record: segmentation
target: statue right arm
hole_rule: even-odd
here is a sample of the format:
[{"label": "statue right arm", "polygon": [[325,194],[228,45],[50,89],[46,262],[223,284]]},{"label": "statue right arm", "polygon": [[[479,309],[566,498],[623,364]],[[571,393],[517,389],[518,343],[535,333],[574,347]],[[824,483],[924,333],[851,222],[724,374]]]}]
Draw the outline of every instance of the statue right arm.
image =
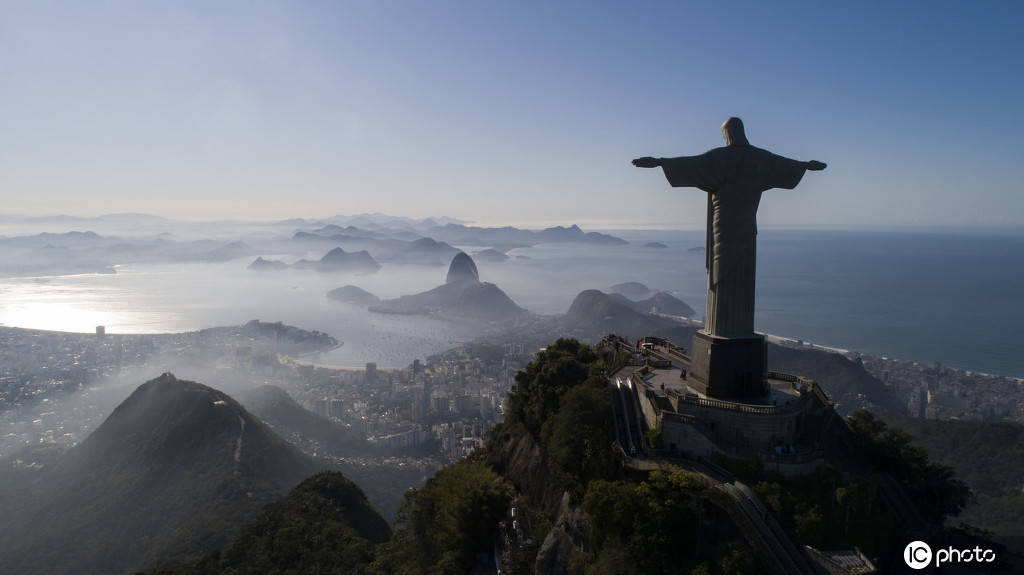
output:
[{"label": "statue right arm", "polygon": [[632,160],[632,162],[635,167],[647,168],[651,168],[658,167],[662,165],[662,158],[643,157]]},{"label": "statue right arm", "polygon": [[717,188],[720,182],[715,177],[720,170],[716,170],[710,152],[696,156],[685,156],[673,158],[660,158],[660,164],[670,185],[674,187],[695,187],[709,192]]}]

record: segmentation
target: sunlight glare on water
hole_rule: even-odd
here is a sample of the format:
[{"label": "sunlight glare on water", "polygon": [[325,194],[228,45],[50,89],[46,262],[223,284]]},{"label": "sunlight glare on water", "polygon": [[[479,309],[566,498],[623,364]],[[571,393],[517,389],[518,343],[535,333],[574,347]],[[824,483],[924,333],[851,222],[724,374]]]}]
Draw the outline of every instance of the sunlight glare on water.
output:
[{"label": "sunlight glare on water", "polygon": [[106,274],[83,274],[56,278],[10,278],[0,280],[0,325],[66,332],[93,332],[96,326],[102,325],[112,332],[123,333],[154,333],[174,331],[177,315],[171,310],[150,310],[138,305],[139,295],[108,282],[112,276]]}]

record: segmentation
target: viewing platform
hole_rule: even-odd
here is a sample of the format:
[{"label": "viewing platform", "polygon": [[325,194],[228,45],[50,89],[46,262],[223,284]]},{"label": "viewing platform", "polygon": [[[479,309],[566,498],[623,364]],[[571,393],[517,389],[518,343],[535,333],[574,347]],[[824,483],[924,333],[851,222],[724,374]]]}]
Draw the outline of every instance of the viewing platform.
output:
[{"label": "viewing platform", "polygon": [[701,392],[688,376],[689,360],[683,349],[665,340],[650,337],[633,343],[609,335],[601,343],[617,349],[617,361],[608,377],[615,400],[616,421],[622,421],[620,439],[623,448],[634,454],[644,445],[643,437],[651,430],[659,430],[661,440],[660,450],[666,454],[708,458],[718,455],[738,459],[759,458],[767,467],[787,475],[797,475],[809,472],[823,462],[822,431],[836,415],[831,401],[817,383],[801,376],[771,371],[767,375],[764,394],[735,400],[711,397]]}]

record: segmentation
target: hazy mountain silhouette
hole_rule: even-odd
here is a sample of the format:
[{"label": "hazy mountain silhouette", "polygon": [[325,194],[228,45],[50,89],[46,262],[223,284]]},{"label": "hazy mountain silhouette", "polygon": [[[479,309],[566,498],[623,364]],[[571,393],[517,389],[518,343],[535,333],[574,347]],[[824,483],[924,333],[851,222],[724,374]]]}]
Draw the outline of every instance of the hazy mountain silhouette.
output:
[{"label": "hazy mountain silhouette", "polygon": [[466,282],[479,282],[479,272],[472,258],[463,252],[459,252],[451,261],[446,277],[446,284],[454,284]]},{"label": "hazy mountain silhouette", "polygon": [[430,265],[442,265],[460,251],[448,243],[421,236],[413,231],[384,229],[373,231],[359,229],[351,226],[343,228],[335,225],[329,225],[310,232],[299,231],[292,236],[292,240],[297,242],[343,245],[348,249],[367,250],[376,260],[392,263]]},{"label": "hazy mountain silhouette", "polygon": [[494,247],[511,245],[518,246],[534,245],[540,243],[554,243],[571,242],[616,245],[627,244],[625,240],[611,235],[594,232],[584,232],[577,225],[553,227],[538,231],[517,228],[509,226],[494,228],[477,227],[451,222],[443,223],[439,221],[437,226],[415,225],[415,229],[437,240],[455,244],[492,246]]},{"label": "hazy mountain silhouette", "polygon": [[485,249],[473,255],[477,260],[494,263],[498,263],[503,262],[509,259],[509,256],[503,252],[496,249]]},{"label": "hazy mountain silhouette", "polygon": [[251,263],[246,269],[258,271],[281,270],[286,269],[289,267],[286,263],[276,260],[269,260],[259,257]]},{"label": "hazy mountain silhouette", "polygon": [[240,398],[243,405],[284,438],[315,442],[332,454],[350,456],[357,452],[369,451],[370,445],[361,434],[344,425],[321,416],[302,407],[283,389],[270,385],[264,385],[243,393]]},{"label": "hazy mountain silhouette", "polygon": [[319,243],[340,243],[349,240],[360,239],[355,237],[340,234],[332,236],[324,236],[319,234],[302,231],[300,231],[292,235],[292,241]]},{"label": "hazy mountain silhouette", "polygon": [[423,237],[410,242],[407,247],[389,255],[389,260],[403,263],[425,264],[432,265],[442,264],[461,251],[445,242],[439,242],[429,237]]},{"label": "hazy mountain silhouette", "polygon": [[649,297],[656,292],[641,282],[631,281],[614,285],[608,288],[610,293],[618,293],[632,299],[637,300]]},{"label": "hazy mountain silhouette", "polygon": [[565,315],[559,321],[560,327],[568,333],[573,334],[604,334],[613,333],[634,338],[656,333],[657,331],[677,326],[676,322],[669,319],[643,313],[637,310],[634,302],[620,294],[606,294],[598,290],[585,290],[576,296]]},{"label": "hazy mountain silhouette", "polygon": [[494,284],[480,282],[477,268],[471,257],[460,251],[452,260],[446,276],[446,283],[433,289],[420,293],[383,301],[378,305],[370,307],[371,311],[400,314],[432,314],[444,317],[476,319],[488,321],[513,319],[527,313]]},{"label": "hazy mountain silhouette", "polygon": [[365,250],[349,253],[339,247],[336,247],[323,256],[319,261],[317,269],[324,272],[335,272],[342,271],[351,272],[370,273],[375,272],[380,269],[381,265]]},{"label": "hazy mountain silhouette", "polygon": [[545,229],[536,234],[541,241],[548,242],[580,242],[597,243],[613,245],[618,245],[629,244],[626,240],[610,235],[593,232],[583,232],[578,225],[574,224],[568,227],[558,226]]},{"label": "hazy mountain silhouette", "polygon": [[667,293],[658,291],[652,296],[648,298],[640,300],[631,300],[632,307],[640,312],[644,313],[656,310],[659,313],[678,316],[692,317],[696,314],[695,310],[684,302]]},{"label": "hazy mountain silhouette", "polygon": [[347,285],[334,289],[327,293],[328,298],[334,300],[357,305],[370,305],[380,302],[379,298],[373,294],[354,285]]},{"label": "hazy mountain silhouette", "polygon": [[689,305],[668,293],[654,290],[639,282],[632,281],[613,285],[608,289],[612,294],[625,296],[636,311],[643,313],[655,311],[659,313],[678,316],[692,317],[697,313]]},{"label": "hazy mountain silhouette", "polygon": [[312,233],[317,235],[326,237],[335,236],[339,234],[344,234],[353,237],[373,237],[376,232],[360,229],[351,225],[344,227],[334,224],[328,224],[320,228],[313,230]]},{"label": "hazy mountain silhouette", "polygon": [[254,517],[264,505],[322,467],[281,438],[228,395],[196,382],[182,381],[167,373],[138,387],[88,438],[39,472],[22,494],[21,513],[15,518],[0,512],[6,519],[0,539],[0,573],[124,573],[170,559],[204,553],[225,545],[243,522]]},{"label": "hazy mountain silhouette", "polygon": [[249,245],[242,241],[233,241],[216,248],[206,253],[203,259],[212,262],[221,262],[246,256],[252,253],[253,249]]}]

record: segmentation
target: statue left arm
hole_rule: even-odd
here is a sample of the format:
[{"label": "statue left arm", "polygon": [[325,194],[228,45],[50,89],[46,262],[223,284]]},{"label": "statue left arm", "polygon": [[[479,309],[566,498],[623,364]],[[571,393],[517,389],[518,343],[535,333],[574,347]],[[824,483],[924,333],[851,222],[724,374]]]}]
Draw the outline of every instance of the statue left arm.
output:
[{"label": "statue left arm", "polygon": [[695,156],[684,156],[672,158],[657,158],[667,180],[672,187],[694,187],[710,193],[721,186],[724,177],[720,155],[717,149]]},{"label": "statue left arm", "polygon": [[793,189],[798,185],[806,171],[819,171],[825,168],[826,164],[813,160],[808,162],[795,160],[769,153],[772,159],[768,164],[768,173],[762,173],[767,177],[765,189],[777,188],[788,189]]}]

